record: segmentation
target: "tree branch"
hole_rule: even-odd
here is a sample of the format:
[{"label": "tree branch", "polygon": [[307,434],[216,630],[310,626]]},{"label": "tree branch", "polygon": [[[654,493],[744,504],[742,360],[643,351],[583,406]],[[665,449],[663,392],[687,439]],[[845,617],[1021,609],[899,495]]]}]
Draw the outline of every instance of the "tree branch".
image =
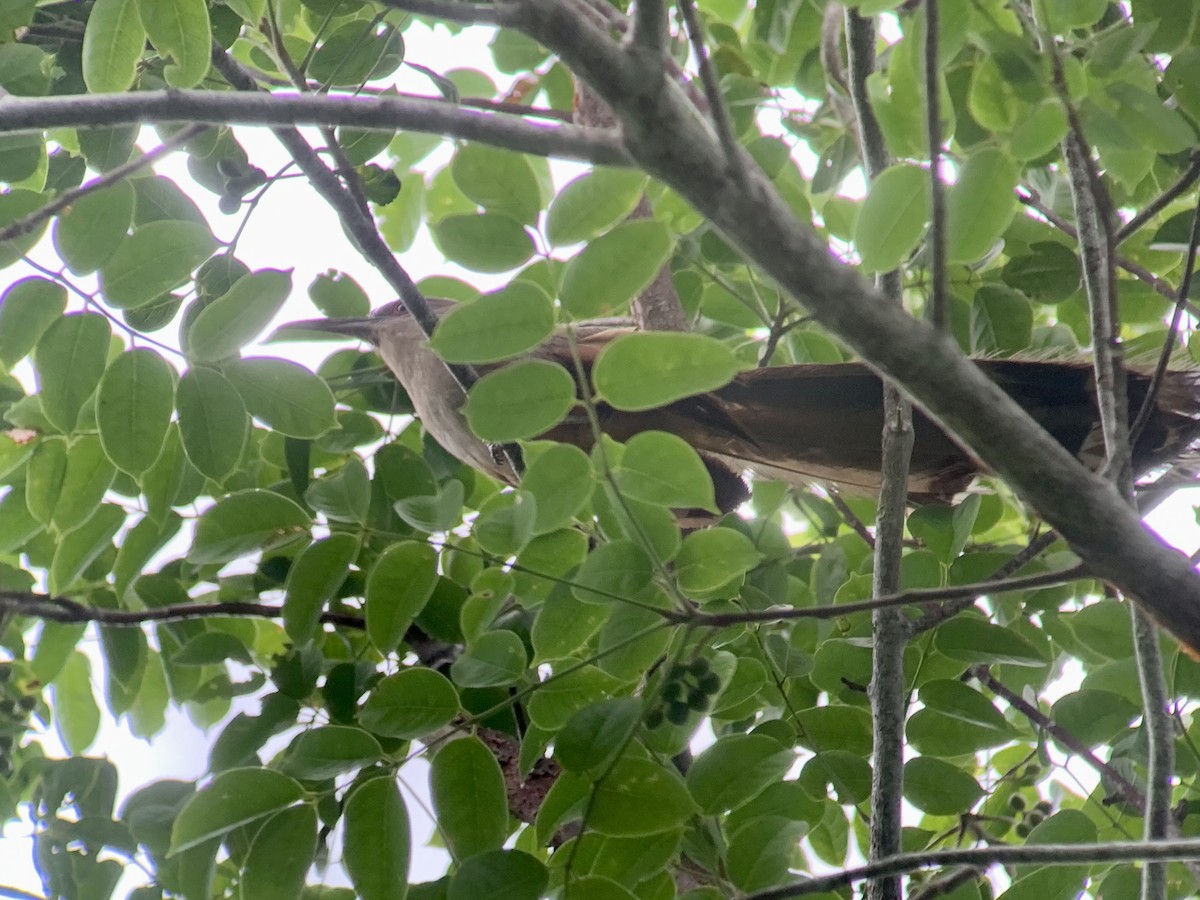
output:
[{"label": "tree branch", "polygon": [[87,195],[112,185],[147,167],[208,129],[208,125],[193,125],[185,128],[163,141],[160,145],[106,172],[89,182],[64,193],[44,206],[0,229],[0,244],[31,232],[40,224]]},{"label": "tree branch", "polygon": [[311,125],[346,126],[370,130],[408,130],[482,142],[519,152],[617,166],[632,164],[616,136],[564,124],[550,125],[529,121],[517,115],[468,108],[440,100],[411,97],[355,97],[315,95],[287,95],[266,92],[244,93],[167,90],[32,98],[6,96],[0,106],[0,132],[19,133],[58,127],[90,127],[128,124],[185,123],[280,126]]},{"label": "tree branch", "polygon": [[860,881],[891,877],[925,868],[971,865],[981,866],[1025,864],[1052,865],[1144,861],[1184,861],[1200,858],[1200,838],[1148,842],[1116,842],[1081,844],[1054,844],[990,847],[904,854],[795,884],[749,894],[744,900],[784,900],[836,891]]},{"label": "tree branch", "polygon": [[822,324],[850,346],[883,376],[897,380],[942,426],[973,451],[1067,540],[1097,577],[1109,580],[1140,600],[1156,619],[1192,649],[1200,648],[1200,583],[1187,558],[1146,529],[1113,486],[1090,472],[964,356],[953,340],[927,324],[911,318],[834,259],[812,228],[799,222],[766,176],[749,160],[743,182],[726,173],[722,149],[678,88],[669,82],[662,90],[648,93],[630,73],[621,71],[621,51],[605,33],[555,0],[522,0],[518,28],[558,53],[565,63],[594,86],[624,122],[626,147],[646,170],[679,192],[718,228],[734,247],[805,305]]}]

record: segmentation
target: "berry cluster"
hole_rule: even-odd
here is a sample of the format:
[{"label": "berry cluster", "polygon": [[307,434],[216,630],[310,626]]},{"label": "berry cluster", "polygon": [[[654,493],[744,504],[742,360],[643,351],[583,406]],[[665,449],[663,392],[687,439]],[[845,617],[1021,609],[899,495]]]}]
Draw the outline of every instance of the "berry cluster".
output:
[{"label": "berry cluster", "polygon": [[697,656],[687,663],[674,663],[665,674],[661,692],[661,704],[650,711],[647,717],[647,727],[657,728],[664,720],[675,725],[683,725],[692,712],[703,712],[708,710],[714,697],[722,687],[720,676],[712,670],[709,659]]}]

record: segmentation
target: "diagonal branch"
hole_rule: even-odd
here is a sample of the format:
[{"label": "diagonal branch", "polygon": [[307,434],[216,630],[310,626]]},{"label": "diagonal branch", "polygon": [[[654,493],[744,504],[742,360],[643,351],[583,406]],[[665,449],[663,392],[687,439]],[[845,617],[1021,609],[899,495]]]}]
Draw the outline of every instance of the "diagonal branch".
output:
[{"label": "diagonal branch", "polygon": [[723,150],[679,88],[669,83],[648,89],[621,68],[622,49],[603,31],[555,0],[523,0],[517,28],[554,50],[573,71],[593,85],[624,123],[626,146],[642,167],[680,193],[717,227],[735,248],[804,304],[821,323],[849,345],[885,377],[895,379],[936,420],[1014,488],[1086,561],[1091,571],[1129,593],[1187,646],[1200,649],[1200,582],[1186,557],[1147,530],[1113,485],[1089,472],[966,357],[950,337],[911,317],[864,282],[856,272],[838,263],[812,228],[800,222],[763,172],[748,161],[744,180],[735,180],[726,172]]},{"label": "diagonal branch", "polygon": [[34,98],[4,97],[0,105],[0,132],[21,133],[59,127],[88,127],[133,124],[176,123],[241,124],[275,126],[318,125],[380,130],[408,130],[482,142],[532,155],[581,160],[603,165],[628,166],[632,162],[615,135],[568,124],[547,124],[529,121],[519,115],[475,109],[427,98],[382,96],[353,98],[340,96],[164,90],[109,94],[73,95]]}]

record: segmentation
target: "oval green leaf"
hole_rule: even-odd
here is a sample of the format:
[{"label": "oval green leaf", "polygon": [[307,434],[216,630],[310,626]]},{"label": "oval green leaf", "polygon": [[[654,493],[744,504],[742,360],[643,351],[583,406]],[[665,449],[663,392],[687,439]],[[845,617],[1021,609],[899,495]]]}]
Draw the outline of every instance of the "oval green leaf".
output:
[{"label": "oval green leaf", "polygon": [[653,409],[681,399],[721,387],[733,378],[740,367],[737,359],[728,347],[711,337],[695,334],[650,332],[624,335],[609,343],[602,351],[593,370],[593,378],[597,394],[618,409],[633,411]]},{"label": "oval green leaf", "polygon": [[327,538],[314,542],[301,553],[288,572],[287,590],[283,606],[283,620],[285,630],[296,646],[304,645],[315,636],[326,604],[342,585],[358,552],[359,542],[354,536],[344,533],[334,533]]},{"label": "oval green leaf", "polygon": [[381,653],[389,653],[396,649],[416,615],[422,610],[432,594],[438,580],[436,552],[430,544],[415,542],[402,542],[391,546],[377,559],[367,578],[365,611],[368,636]]},{"label": "oval green leaf", "polygon": [[65,287],[40,277],[32,277],[19,280],[9,286],[0,297],[0,367],[10,368],[30,352],[48,328],[61,317],[66,308],[67,299]]},{"label": "oval green leaf", "polygon": [[678,508],[698,508],[715,511],[714,491],[711,476],[696,451],[683,439],[665,432],[647,431],[630,438],[614,474],[621,491],[629,496],[646,502]]},{"label": "oval green leaf", "polygon": [[383,756],[379,741],[361,728],[337,725],[327,725],[304,731],[295,738],[285,751],[280,761],[280,768],[284,773],[301,780],[322,780],[331,778],[374,762]]},{"label": "oval green leaf", "polygon": [[500,849],[508,833],[508,809],[503,774],[494,756],[480,740],[474,737],[465,737],[450,742],[433,757],[430,775],[430,794],[442,835],[455,858],[462,860],[488,851]]},{"label": "oval green leaf", "polygon": [[546,232],[551,244],[559,246],[589,240],[627,218],[636,206],[645,188],[646,178],[641,171],[634,169],[616,169],[600,168],[579,177],[566,184],[553,200],[549,208],[546,221]]},{"label": "oval green leaf", "polygon": [[562,420],[576,401],[576,383],[563,366],[543,360],[524,360],[487,374],[472,387],[463,410],[471,428],[482,440],[495,443],[505,443],[542,434]]},{"label": "oval green leaf", "polygon": [[629,837],[650,835],[671,830],[681,826],[696,812],[696,807],[683,781],[676,772],[653,760],[628,756],[618,761],[596,787],[588,823],[597,833],[617,837]]},{"label": "oval green leaf", "polygon": [[924,812],[933,815],[957,815],[966,813],[983,794],[983,790],[973,777],[958,767],[944,761],[928,757],[917,757],[907,761],[904,766],[904,798]]},{"label": "oval green leaf", "polygon": [[[545,865],[528,853],[515,850],[497,850],[475,856],[465,861],[453,875],[447,888],[446,900],[475,900],[486,897],[490,900],[539,900],[549,880],[549,873]],[[572,896],[583,897],[575,891],[573,881]]]},{"label": "oval green leaf", "polygon": [[75,429],[80,410],[96,389],[105,370],[111,331],[107,321],[101,316],[89,313],[66,315],[55,321],[41,337],[34,352],[34,366],[40,393],[41,407],[47,419],[57,428],[68,434]]},{"label": "oval green leaf", "polygon": [[529,233],[519,222],[505,215],[485,213],[450,216],[431,226],[432,236],[437,247],[448,259],[474,271],[491,273],[513,270],[528,261],[534,252],[534,243]]},{"label": "oval green leaf", "polygon": [[239,886],[241,900],[291,900],[302,895],[306,875],[314,860],[317,848],[318,824],[316,809],[307,803],[281,810],[264,822],[255,834],[243,863]]},{"label": "oval green leaf", "polygon": [[220,500],[200,517],[187,559],[194,564],[224,563],[260,548],[279,546],[305,534],[311,523],[308,514],[293,501],[281,495],[266,490],[247,490],[232,494]]},{"label": "oval green leaf", "polygon": [[152,221],[137,228],[116,250],[100,269],[100,290],[108,304],[118,309],[133,309],[151,303],[163,294],[183,283],[197,266],[211,255],[215,245],[214,238],[206,225],[185,221]]},{"label": "oval green leaf", "polygon": [[1005,153],[993,147],[987,147],[971,155],[961,169],[957,182],[947,191],[947,210],[946,254],[949,262],[971,263],[983,258],[992,248],[1013,218],[1016,208],[1015,190],[1019,176],[1019,168]]},{"label": "oval green leaf", "polygon": [[735,734],[721,737],[695,759],[686,774],[687,786],[703,813],[713,815],[742,806],[785,775],[796,761],[795,753],[772,738],[762,734]]},{"label": "oval green leaf", "polygon": [[187,332],[186,347],[189,357],[200,362],[217,361],[231,356],[261,333],[278,312],[290,293],[292,283],[291,270],[262,269],[242,275],[227,292],[203,308],[192,322]]},{"label": "oval green leaf", "polygon": [[854,240],[865,272],[884,272],[897,268],[917,246],[925,229],[929,214],[929,195],[928,174],[913,164],[897,164],[886,169],[872,183],[854,226]]},{"label": "oval green leaf", "polygon": [[212,52],[212,40],[207,0],[175,0],[165,3],[154,0],[138,0],[138,8],[143,26],[150,41],[161,56],[172,60],[165,66],[164,77],[169,86],[180,89],[191,88],[199,84],[208,71]]},{"label": "oval green leaf", "polygon": [[133,85],[139,61],[144,49],[146,34],[141,22],[137,0],[97,0],[87,20],[83,38],[82,59],[82,71],[85,84],[91,93],[118,93],[126,91]]},{"label": "oval green leaf", "polygon": [[457,691],[447,678],[438,672],[425,668],[409,668],[384,678],[375,684],[359,713],[358,720],[362,726],[381,736],[405,739],[421,738],[448,724],[458,714],[460,707]]},{"label": "oval green leaf", "polygon": [[363,900],[403,900],[407,896],[411,843],[411,832],[406,808],[394,778],[389,776],[369,779],[353,788],[345,804],[344,823],[343,862],[358,895]]},{"label": "oval green leaf", "polygon": [[109,259],[125,239],[133,216],[135,193],[129,181],[120,181],[113,185],[84,195],[76,200],[57,217],[53,230],[54,246],[70,270],[76,274],[86,274],[95,271]]},{"label": "oval green leaf", "polygon": [[239,393],[250,415],[282,434],[295,438],[312,439],[323,436],[337,427],[338,421],[334,408],[335,399],[326,382],[302,366],[289,360],[269,357],[256,357],[232,361],[223,367],[223,372]]},{"label": "oval green leaf", "polygon": [[279,772],[263,768],[240,768],[217,774],[209,784],[191,796],[180,811],[173,825],[169,853],[173,855],[237,828],[287,808],[303,798],[303,790],[299,782]]},{"label": "oval green leaf", "polygon": [[245,406],[238,392],[223,375],[214,370],[201,367],[189,369],[182,377],[176,391],[180,434],[187,457],[200,473],[220,483],[237,468],[248,438],[250,423]]},{"label": "oval green leaf", "polygon": [[163,447],[174,406],[175,391],[174,370],[158,353],[146,348],[135,348],[119,355],[110,363],[99,385],[96,407],[97,425],[105,451],[118,468],[135,476],[147,471],[158,457]]},{"label": "oval green leaf", "polygon": [[651,219],[641,219],[621,225],[591,242],[566,265],[559,299],[565,310],[575,319],[586,319],[619,314],[629,302],[651,283],[671,256],[674,241],[666,227]]},{"label": "oval green leaf", "polygon": [[542,207],[541,195],[537,177],[527,158],[521,154],[477,143],[468,143],[458,149],[450,165],[451,175],[462,193],[489,212],[502,214],[529,226],[535,223]]},{"label": "oval green leaf", "polygon": [[468,303],[455,305],[439,322],[430,343],[431,348],[447,362],[472,364],[494,362],[515,356],[538,346],[552,333],[554,326],[554,310],[552,301],[542,288],[530,282],[516,280],[506,287]]}]

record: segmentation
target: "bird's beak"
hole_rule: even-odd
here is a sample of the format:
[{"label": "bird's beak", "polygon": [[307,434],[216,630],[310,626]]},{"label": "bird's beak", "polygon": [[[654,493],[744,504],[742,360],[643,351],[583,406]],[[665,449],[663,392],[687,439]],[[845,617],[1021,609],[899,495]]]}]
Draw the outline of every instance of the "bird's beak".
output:
[{"label": "bird's beak", "polygon": [[379,318],[369,317],[344,317],[335,318],[303,320],[285,324],[272,333],[266,343],[293,341],[305,341],[320,340],[337,336],[343,337],[348,336],[372,342],[380,322]]}]

